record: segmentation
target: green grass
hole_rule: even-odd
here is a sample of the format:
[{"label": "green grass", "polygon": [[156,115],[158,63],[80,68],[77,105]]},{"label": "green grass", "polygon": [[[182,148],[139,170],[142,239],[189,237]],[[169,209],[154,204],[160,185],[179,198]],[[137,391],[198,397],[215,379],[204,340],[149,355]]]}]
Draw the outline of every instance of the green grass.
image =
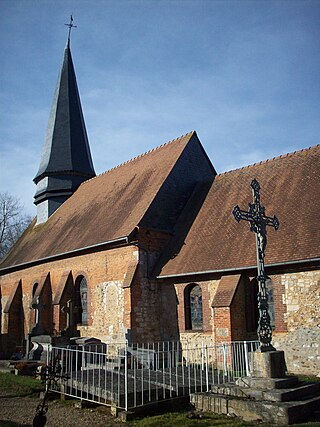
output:
[{"label": "green grass", "polygon": [[[188,412],[176,412],[172,413],[168,413],[151,417],[146,417],[128,422],[130,426],[139,427],[192,427],[197,426],[201,427],[218,426],[230,426],[235,427],[254,426],[258,425],[255,423],[251,423],[243,421],[237,418],[221,415],[209,413],[203,413],[201,418],[188,418]],[[264,424],[258,424],[262,426]]]},{"label": "green grass", "polygon": [[44,385],[40,381],[28,376],[18,376],[8,373],[0,373],[0,389],[1,395],[4,395],[8,397],[20,397],[30,395],[37,394],[44,389]]},{"label": "green grass", "polygon": [[[300,375],[294,375],[297,376],[300,381],[309,382],[320,382],[320,377],[319,377],[312,375],[304,375],[298,374]],[[289,375],[293,375],[295,374],[291,374]]]}]

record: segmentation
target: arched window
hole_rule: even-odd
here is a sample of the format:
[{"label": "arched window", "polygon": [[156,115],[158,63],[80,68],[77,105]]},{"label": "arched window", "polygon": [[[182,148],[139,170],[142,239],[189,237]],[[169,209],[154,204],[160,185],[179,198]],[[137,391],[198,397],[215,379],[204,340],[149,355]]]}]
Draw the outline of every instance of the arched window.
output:
[{"label": "arched window", "polygon": [[87,281],[84,276],[81,275],[76,278],[75,285],[75,312],[76,324],[87,325],[88,321],[88,290]]},{"label": "arched window", "polygon": [[268,302],[268,310],[270,318],[270,324],[273,330],[275,327],[275,321],[274,302],[274,298],[272,280],[268,277],[267,276],[266,285],[266,290]]},{"label": "arched window", "polygon": [[[253,279],[248,285],[247,291],[246,308],[246,314],[247,332],[256,332],[258,327],[259,314],[258,305],[258,297],[259,287],[257,279]],[[273,290],[272,281],[268,276],[265,283],[266,285],[266,290],[268,302],[268,311],[270,318],[270,323],[273,330],[275,326],[274,302],[273,300]]]},{"label": "arched window", "polygon": [[33,284],[32,293],[32,303],[30,307],[31,308],[33,309],[33,313],[31,313],[31,326],[34,327],[39,321],[39,310],[36,309],[34,304],[35,304],[34,298],[39,284],[40,283],[36,282]]},{"label": "arched window", "polygon": [[246,283],[246,328],[248,332],[256,333],[258,326],[259,313],[258,308],[258,302],[257,298],[258,294],[258,281],[254,278]]},{"label": "arched window", "polygon": [[201,288],[198,284],[193,284],[185,288],[185,310],[186,330],[203,330],[203,322],[202,299],[202,293]]},{"label": "arched window", "polygon": [[38,286],[38,282],[35,282],[33,286],[32,295],[32,297],[34,297]]}]

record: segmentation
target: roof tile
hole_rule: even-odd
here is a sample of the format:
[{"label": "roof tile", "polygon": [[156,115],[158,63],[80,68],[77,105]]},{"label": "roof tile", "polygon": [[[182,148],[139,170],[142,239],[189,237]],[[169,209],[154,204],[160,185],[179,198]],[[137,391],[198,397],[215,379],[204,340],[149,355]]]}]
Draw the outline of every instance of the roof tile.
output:
[{"label": "roof tile", "polygon": [[280,230],[268,229],[268,243],[266,251],[266,264],[281,263],[292,261],[305,260],[320,257],[320,230],[319,223],[320,201],[320,145],[313,147],[229,172],[223,173],[216,177],[204,202],[177,255],[163,266],[160,276],[165,276],[189,274],[197,272],[214,271],[255,266],[256,260],[255,238],[246,221],[236,222],[232,214],[233,207],[237,205],[246,210],[252,198],[250,184],[254,177],[259,181],[261,188],[261,203],[266,209],[266,215],[271,216],[276,215],[280,222]]},{"label": "roof tile", "polygon": [[35,226],[35,221],[31,224],[0,265],[0,269],[17,265],[102,243],[129,235],[139,223],[166,178],[184,149],[194,134],[193,132],[185,135],[133,159],[100,175],[82,183],[78,189],[45,223]]}]

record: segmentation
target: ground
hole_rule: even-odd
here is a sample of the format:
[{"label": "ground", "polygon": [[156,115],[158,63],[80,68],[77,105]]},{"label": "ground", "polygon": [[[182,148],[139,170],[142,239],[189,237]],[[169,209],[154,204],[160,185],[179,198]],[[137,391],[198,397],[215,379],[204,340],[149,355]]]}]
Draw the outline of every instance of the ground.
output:
[{"label": "ground", "polygon": [[[239,419],[211,414],[205,414],[190,412],[190,409],[185,409],[178,413],[169,413],[157,416],[146,417],[125,423],[113,417],[107,407],[95,406],[80,409],[75,407],[75,400],[70,400],[62,401],[57,398],[50,400],[48,410],[46,427],[82,427],[86,426],[101,427],[199,427],[221,426],[242,427],[254,426],[265,427],[272,427],[265,424],[249,423],[244,422]],[[29,378],[0,373],[0,427],[31,427],[37,406],[40,401],[39,396],[39,392],[43,387],[40,382]],[[320,427],[320,423],[315,422],[311,423],[300,424],[300,426],[311,427]]]},{"label": "ground", "polygon": [[[46,426],[51,427],[63,427],[100,426],[108,427],[125,426],[125,424],[115,420],[112,416],[104,411],[93,409],[78,409],[71,405],[61,404],[59,400],[54,400],[49,403],[49,409],[47,415],[47,421]],[[32,426],[33,418],[40,399],[35,397],[0,397],[0,426],[3,427],[24,426],[22,427]]]}]

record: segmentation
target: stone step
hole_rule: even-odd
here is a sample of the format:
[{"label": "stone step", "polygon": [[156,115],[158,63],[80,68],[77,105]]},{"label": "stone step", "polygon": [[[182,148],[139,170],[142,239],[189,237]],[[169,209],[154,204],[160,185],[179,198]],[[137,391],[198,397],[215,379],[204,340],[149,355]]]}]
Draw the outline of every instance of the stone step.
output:
[{"label": "stone step", "polygon": [[231,396],[243,398],[248,398],[250,397],[248,393],[245,389],[241,387],[234,384],[230,384],[226,383],[228,384],[218,385],[212,385],[211,388],[211,392],[215,394],[227,396]]},{"label": "stone step", "polygon": [[308,396],[315,396],[320,395],[320,383],[316,383],[312,384],[303,384],[293,388],[283,390],[279,389],[264,391],[262,393],[261,400],[277,401],[281,402],[285,402],[302,400]]},{"label": "stone step", "polygon": [[14,373],[14,368],[6,367],[0,367],[0,373]]},{"label": "stone step", "polygon": [[11,362],[11,360],[0,360],[0,368],[6,368],[10,366]]},{"label": "stone step", "polygon": [[245,398],[251,398],[257,400],[262,400],[277,402],[284,402],[302,400],[308,396],[312,397],[320,395],[320,383],[298,383],[295,387],[284,389],[268,389],[264,390],[259,388],[249,387],[243,387],[234,384],[214,385],[211,388],[211,392],[217,394]]},{"label": "stone step", "polygon": [[261,389],[265,390],[270,389],[282,389],[293,388],[294,386],[299,384],[298,378],[294,376],[287,376],[283,378],[270,378],[248,377],[244,377],[237,380],[236,384],[242,387],[251,387],[257,389]]},{"label": "stone step", "polygon": [[14,367],[11,360],[0,360],[0,372],[3,373],[10,373],[14,372]]},{"label": "stone step", "polygon": [[320,402],[320,396],[309,398],[301,401],[287,402],[257,401],[253,399],[248,399],[231,396],[220,395],[211,393],[193,393],[190,397],[191,403],[195,406],[196,410],[223,414],[234,415],[242,418],[246,421],[254,421],[258,420],[276,425],[286,425],[304,421],[308,419],[319,408]]}]

